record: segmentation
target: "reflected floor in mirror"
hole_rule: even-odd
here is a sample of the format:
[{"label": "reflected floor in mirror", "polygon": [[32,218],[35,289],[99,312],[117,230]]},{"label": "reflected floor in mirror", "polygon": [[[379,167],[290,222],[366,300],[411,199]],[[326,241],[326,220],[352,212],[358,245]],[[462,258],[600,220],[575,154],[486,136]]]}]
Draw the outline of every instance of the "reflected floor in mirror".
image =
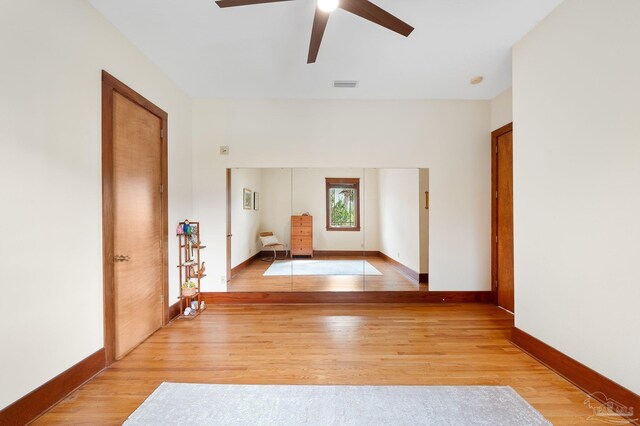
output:
[{"label": "reflected floor in mirror", "polygon": [[329,274],[323,275],[264,275],[273,263],[257,259],[235,274],[227,286],[228,292],[335,292],[343,291],[347,292],[360,291],[428,291],[427,284],[420,284],[415,280],[403,273],[392,264],[377,256],[339,256],[315,255],[313,261],[327,261],[340,260],[365,261],[380,274],[354,275],[333,275]]}]

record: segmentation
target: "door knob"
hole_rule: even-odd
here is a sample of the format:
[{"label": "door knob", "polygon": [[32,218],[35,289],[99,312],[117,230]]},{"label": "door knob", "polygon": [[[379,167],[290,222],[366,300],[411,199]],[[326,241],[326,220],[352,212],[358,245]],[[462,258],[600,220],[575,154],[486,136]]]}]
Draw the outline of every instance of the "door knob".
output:
[{"label": "door knob", "polygon": [[120,262],[129,261],[130,259],[130,257],[129,256],[122,255],[118,255],[114,256],[114,262]]}]

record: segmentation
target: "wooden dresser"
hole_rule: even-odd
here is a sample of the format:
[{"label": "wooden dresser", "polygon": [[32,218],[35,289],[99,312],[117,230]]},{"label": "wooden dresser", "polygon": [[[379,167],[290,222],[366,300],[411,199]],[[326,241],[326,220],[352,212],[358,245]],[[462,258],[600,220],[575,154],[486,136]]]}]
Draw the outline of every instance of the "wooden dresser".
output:
[{"label": "wooden dresser", "polygon": [[313,256],[313,220],[312,216],[291,216],[291,256]]}]

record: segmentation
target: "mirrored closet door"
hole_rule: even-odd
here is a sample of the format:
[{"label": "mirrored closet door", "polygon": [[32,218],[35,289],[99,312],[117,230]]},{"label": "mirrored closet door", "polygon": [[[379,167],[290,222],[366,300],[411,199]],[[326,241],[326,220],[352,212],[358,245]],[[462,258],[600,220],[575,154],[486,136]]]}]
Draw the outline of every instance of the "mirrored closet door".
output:
[{"label": "mirrored closet door", "polygon": [[328,168],[239,168],[230,170],[231,278],[226,285],[229,292],[349,292],[372,291],[421,291],[427,289],[428,257],[428,169]]}]

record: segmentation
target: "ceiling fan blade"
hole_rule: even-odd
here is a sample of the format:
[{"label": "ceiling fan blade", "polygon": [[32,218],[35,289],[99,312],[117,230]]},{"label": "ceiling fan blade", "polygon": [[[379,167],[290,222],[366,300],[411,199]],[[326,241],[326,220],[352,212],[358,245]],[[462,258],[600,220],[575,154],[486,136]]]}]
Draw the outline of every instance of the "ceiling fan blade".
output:
[{"label": "ceiling fan blade", "polygon": [[406,23],[387,12],[385,10],[366,0],[340,0],[339,7],[344,10],[387,28],[406,37],[415,29]]},{"label": "ceiling fan blade", "polygon": [[323,36],[330,14],[323,11],[316,7],[313,24],[310,42],[307,64],[315,63],[319,50]]},{"label": "ceiling fan blade", "polygon": [[219,0],[215,2],[220,8],[231,7],[251,5],[267,3],[279,2],[286,1],[292,1],[290,0]]}]

